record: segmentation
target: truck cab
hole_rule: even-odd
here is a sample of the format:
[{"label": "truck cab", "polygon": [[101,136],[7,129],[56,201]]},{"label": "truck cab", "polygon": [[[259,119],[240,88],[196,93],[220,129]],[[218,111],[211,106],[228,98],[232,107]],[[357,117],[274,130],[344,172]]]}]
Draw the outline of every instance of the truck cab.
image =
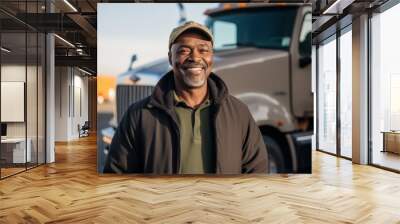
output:
[{"label": "truck cab", "polygon": [[[230,93],[246,104],[263,135],[270,159],[269,165],[271,173],[311,173],[311,138],[313,126],[313,97],[311,89],[311,5],[297,4],[229,3],[222,3],[219,8],[206,10],[207,19],[205,24],[212,32],[214,36],[214,65],[213,72],[222,78],[228,86]],[[130,104],[150,94],[159,79],[171,69],[167,57],[122,74],[118,79],[116,104],[116,124]],[[113,135],[109,128],[103,135]]]}]

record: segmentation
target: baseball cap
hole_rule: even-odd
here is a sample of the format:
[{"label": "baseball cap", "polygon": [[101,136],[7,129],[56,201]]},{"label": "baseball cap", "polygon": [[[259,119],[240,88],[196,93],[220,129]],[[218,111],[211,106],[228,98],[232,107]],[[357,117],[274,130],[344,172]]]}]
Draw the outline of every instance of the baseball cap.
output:
[{"label": "baseball cap", "polygon": [[205,26],[200,24],[193,21],[188,21],[181,25],[180,25],[172,30],[172,31],[169,38],[169,49],[170,49],[172,45],[181,34],[188,30],[192,29],[197,30],[205,34],[205,36],[209,38],[213,45],[213,36],[210,30]]}]

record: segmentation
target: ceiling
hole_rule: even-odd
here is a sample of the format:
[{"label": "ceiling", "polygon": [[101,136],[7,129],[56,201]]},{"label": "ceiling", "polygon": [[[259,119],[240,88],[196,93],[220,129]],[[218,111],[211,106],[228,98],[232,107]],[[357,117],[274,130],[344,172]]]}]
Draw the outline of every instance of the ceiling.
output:
[{"label": "ceiling", "polygon": [[[56,65],[63,66],[78,66],[96,75],[97,41],[96,31],[97,25],[97,16],[96,8],[99,1],[95,0],[48,0],[46,5],[46,0],[36,1],[0,0],[0,22],[2,33],[2,45],[13,50],[8,54],[2,54],[3,60],[16,61],[21,60],[25,54],[29,58],[34,57],[38,45],[31,40],[37,33],[50,32],[57,34],[55,38],[55,59]],[[28,32],[27,38],[28,46],[25,42],[25,32]],[[35,35],[29,35],[30,32],[36,33]],[[39,48],[44,47],[39,44]]]},{"label": "ceiling", "polygon": [[335,33],[338,29],[342,29],[351,23],[353,18],[366,13],[374,12],[380,7],[391,0],[312,0],[313,10],[313,20],[312,18],[313,25],[312,32],[313,38],[313,43],[315,44],[328,37]]}]

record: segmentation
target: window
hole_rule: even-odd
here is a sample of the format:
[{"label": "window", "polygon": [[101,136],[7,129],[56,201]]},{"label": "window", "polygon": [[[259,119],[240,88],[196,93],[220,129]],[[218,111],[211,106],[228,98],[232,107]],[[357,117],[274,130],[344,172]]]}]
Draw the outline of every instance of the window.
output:
[{"label": "window", "polygon": [[307,13],[304,17],[300,35],[299,40],[299,51],[301,56],[310,56],[311,52],[311,38],[312,24],[311,17],[312,19],[311,13]]},{"label": "window", "polygon": [[[0,80],[1,98],[12,95],[15,102],[3,100],[0,106],[2,117],[1,116],[2,138],[0,146],[0,178],[4,178],[37,166],[45,162],[45,67],[45,35],[32,28],[26,26],[22,24],[6,14],[0,12],[0,16],[3,22],[0,32],[0,40],[1,52],[0,65],[1,73]],[[32,2],[19,2],[20,13],[35,13],[43,10],[39,6],[44,4],[44,1],[36,1]],[[18,109],[10,110],[11,107]],[[11,2],[3,4],[11,4]]]},{"label": "window", "polygon": [[371,156],[373,164],[397,170],[400,170],[400,105],[399,101],[400,91],[400,64],[398,60],[398,54],[400,51],[400,34],[396,28],[400,19],[400,6],[399,4],[379,14],[375,14],[371,19],[371,27],[372,31],[371,44],[371,61],[371,97],[370,101],[371,107],[370,115],[371,125],[370,129],[372,146]]},{"label": "window", "polygon": [[352,157],[352,38],[351,25],[348,30],[343,31],[340,37],[340,150],[341,156],[344,156],[350,158]]},{"label": "window", "polygon": [[231,22],[220,21],[216,21],[214,24],[213,28],[214,30],[218,30],[220,32],[216,32],[214,38],[215,39],[214,43],[214,47],[217,49],[233,47],[234,48],[237,43],[237,25]]},{"label": "window", "polygon": [[332,153],[336,153],[336,136],[337,131],[336,124],[336,58],[336,36],[332,36],[329,40],[319,46],[318,51],[318,106],[318,149]]},{"label": "window", "polygon": [[206,23],[216,38],[215,50],[225,50],[245,46],[263,48],[288,49],[291,41],[293,26],[297,11],[297,7],[281,8],[276,8],[272,7],[267,9],[263,8],[263,9],[252,8],[240,10],[234,10],[217,14],[207,18]]},{"label": "window", "polygon": [[400,73],[398,74],[391,74],[390,81],[390,105],[389,103],[390,109],[390,130],[399,131],[400,129],[400,102],[399,98],[400,94]]}]

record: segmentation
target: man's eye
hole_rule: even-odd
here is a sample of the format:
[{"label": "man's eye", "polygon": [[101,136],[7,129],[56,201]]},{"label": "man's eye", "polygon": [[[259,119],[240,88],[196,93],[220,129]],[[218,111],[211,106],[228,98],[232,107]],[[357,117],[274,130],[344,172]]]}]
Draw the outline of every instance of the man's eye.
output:
[{"label": "man's eye", "polygon": [[182,49],[178,50],[178,53],[181,54],[185,54],[190,53],[190,50],[188,49]]},{"label": "man's eye", "polygon": [[200,49],[200,51],[199,49],[200,53],[208,53],[210,51],[207,49]]}]

